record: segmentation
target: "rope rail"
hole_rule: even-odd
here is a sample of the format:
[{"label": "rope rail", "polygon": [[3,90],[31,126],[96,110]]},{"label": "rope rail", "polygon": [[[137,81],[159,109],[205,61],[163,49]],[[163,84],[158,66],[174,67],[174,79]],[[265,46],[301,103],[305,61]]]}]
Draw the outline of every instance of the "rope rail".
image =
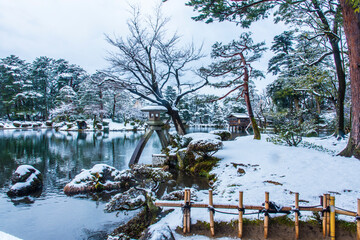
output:
[{"label": "rope rail", "polygon": [[[190,232],[190,224],[191,226],[190,214],[191,208],[207,208],[210,215],[210,227],[211,235],[215,236],[214,225],[214,217],[215,213],[234,215],[239,215],[238,236],[241,239],[243,232],[243,216],[257,214],[259,219],[260,214],[264,214],[264,237],[266,240],[268,236],[269,220],[270,214],[279,214],[279,213],[288,215],[292,213],[295,214],[295,234],[296,239],[299,239],[299,217],[302,211],[307,211],[320,212],[322,216],[323,237],[330,236],[331,240],[335,240],[335,214],[340,214],[355,217],[357,224],[357,240],[360,240],[360,199],[358,199],[358,207],[357,212],[355,212],[338,207],[335,206],[335,197],[327,193],[320,197],[320,204],[313,206],[299,206],[299,194],[295,192],[295,206],[287,207],[280,207],[275,202],[269,201],[269,193],[265,192],[265,200],[262,206],[243,205],[243,192],[239,192],[239,205],[235,205],[213,204],[213,197],[212,190],[209,190],[209,204],[190,202],[190,189],[185,189],[184,199],[184,203],[155,202],[155,205],[159,207],[181,207],[183,214],[183,225],[184,233]],[[219,209],[233,209],[238,211],[237,213],[218,210]],[[245,210],[253,210],[253,212],[245,212]]]}]

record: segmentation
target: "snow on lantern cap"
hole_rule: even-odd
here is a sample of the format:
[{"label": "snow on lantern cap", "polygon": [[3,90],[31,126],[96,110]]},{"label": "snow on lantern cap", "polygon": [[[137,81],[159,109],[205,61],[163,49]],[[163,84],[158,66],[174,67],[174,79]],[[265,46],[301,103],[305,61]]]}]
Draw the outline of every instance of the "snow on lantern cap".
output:
[{"label": "snow on lantern cap", "polygon": [[164,106],[158,105],[148,105],[150,106],[146,106],[141,109],[141,111],[146,112],[166,112],[167,110]]},{"label": "snow on lantern cap", "polygon": [[162,112],[166,112],[167,110],[164,106],[156,105],[149,105],[151,106],[146,106],[141,109],[142,112],[149,112],[149,119],[148,124],[151,125],[160,125],[162,124],[160,118],[160,113]]}]

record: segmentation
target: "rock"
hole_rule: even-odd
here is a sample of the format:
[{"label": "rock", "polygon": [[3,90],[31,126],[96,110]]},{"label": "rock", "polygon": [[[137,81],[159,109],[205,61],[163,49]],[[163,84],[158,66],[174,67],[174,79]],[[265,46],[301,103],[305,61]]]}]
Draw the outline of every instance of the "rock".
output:
[{"label": "rock", "polygon": [[42,125],[42,123],[40,122],[35,122],[37,123],[34,123],[31,125],[35,128],[41,127]]},{"label": "rock", "polygon": [[169,226],[165,224],[163,225],[155,225],[150,227],[140,239],[143,240],[175,240],[175,238]]},{"label": "rock", "polygon": [[31,127],[33,125],[30,123],[24,123],[20,126],[23,128]]},{"label": "rock", "polygon": [[69,129],[73,127],[73,123],[69,122],[66,123],[67,129]]},{"label": "rock", "polygon": [[220,136],[222,141],[226,141],[230,139],[231,137],[231,132],[227,130],[214,130],[209,133],[214,134]]},{"label": "rock", "polygon": [[78,129],[87,129],[87,124],[85,120],[77,120],[76,123],[77,123]]},{"label": "rock", "polygon": [[189,151],[194,152],[204,157],[205,156],[210,156],[212,155],[223,147],[223,144],[221,140],[215,139],[200,139],[196,140],[192,140],[188,146],[187,149],[188,153]]},{"label": "rock", "polygon": [[82,172],[75,176],[73,180],[64,187],[64,193],[68,195],[91,192],[106,190],[112,190],[121,188],[121,182],[125,182],[129,181],[134,177],[125,172],[126,171],[121,172],[110,166],[105,164],[95,164],[92,169],[86,170],[82,170]]},{"label": "rock", "polygon": [[[184,200],[184,190],[176,190],[178,191],[174,191],[162,196],[161,199],[162,200],[171,201],[175,201]],[[197,190],[195,189],[191,189],[191,200],[196,201],[197,199]]]},{"label": "rock", "polygon": [[13,124],[15,127],[19,127],[23,124],[21,122],[15,121],[14,120]]},{"label": "rock", "polygon": [[104,127],[108,127],[109,125],[109,121],[105,121],[105,119],[102,123],[102,124]]},{"label": "rock", "polygon": [[103,127],[104,126],[100,123],[97,123],[96,126],[97,129],[101,130]]},{"label": "rock", "polygon": [[4,128],[4,124],[2,123],[0,123],[0,127],[1,129]]},{"label": "rock", "polygon": [[43,183],[43,179],[41,174],[40,171],[29,165],[20,165],[16,170],[12,176],[11,179],[13,185],[7,193],[8,196],[11,197],[24,196],[29,195],[38,191],[42,189]]},{"label": "rock", "polygon": [[53,122],[51,121],[46,121],[45,124],[47,127],[52,127]]},{"label": "rock", "polygon": [[107,240],[131,240],[131,238],[125,234],[123,233],[121,233],[115,236],[113,236],[109,235],[107,238]]}]

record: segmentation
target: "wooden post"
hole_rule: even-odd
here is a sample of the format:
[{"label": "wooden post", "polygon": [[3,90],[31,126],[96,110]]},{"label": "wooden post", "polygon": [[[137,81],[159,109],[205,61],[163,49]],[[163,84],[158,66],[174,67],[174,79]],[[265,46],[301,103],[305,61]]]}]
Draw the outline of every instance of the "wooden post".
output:
[{"label": "wooden post", "polygon": [[298,213],[299,207],[299,193],[295,193],[295,211],[296,209],[295,214],[295,231],[296,239],[299,239],[299,211]]},{"label": "wooden post", "polygon": [[269,218],[268,212],[269,208],[269,192],[265,192],[265,209],[264,226],[264,238],[267,239],[268,237]]},{"label": "wooden post", "polygon": [[357,223],[357,240],[360,240],[360,218],[359,220],[360,214],[360,199],[357,199],[357,206],[358,204],[357,209],[357,219],[356,217]]},{"label": "wooden post", "polygon": [[[186,233],[187,231],[187,211],[188,210],[184,209],[183,214],[183,233]],[[184,206],[186,206],[187,202],[187,196],[188,192],[187,189],[185,189],[184,194]]]},{"label": "wooden post", "polygon": [[[190,233],[191,219],[190,213],[190,209],[191,208],[187,209],[187,216],[188,214],[187,221],[187,232]],[[191,200],[191,194],[190,189],[187,189],[188,193],[187,196],[187,200],[189,207],[191,203],[190,204]]]},{"label": "wooden post", "polygon": [[211,236],[214,236],[215,235],[214,228],[214,220],[213,203],[213,193],[211,189],[209,189],[209,207],[213,209],[209,209],[210,215],[210,228]]},{"label": "wooden post", "polygon": [[[328,212],[326,212],[326,236],[330,236],[330,213]],[[325,194],[326,198],[326,206],[328,209],[330,202],[330,194]]]},{"label": "wooden post", "polygon": [[238,232],[238,238],[242,238],[243,232],[243,192],[241,191],[239,191],[239,215]]},{"label": "wooden post", "polygon": [[334,196],[330,196],[330,236],[331,240],[335,240],[335,198]]},{"label": "wooden post", "polygon": [[321,196],[320,197],[321,200],[320,200],[323,207],[322,223],[323,231],[323,238],[324,238],[328,235],[326,234],[327,232],[327,212],[325,211],[327,207],[326,195],[324,194],[325,195]]}]

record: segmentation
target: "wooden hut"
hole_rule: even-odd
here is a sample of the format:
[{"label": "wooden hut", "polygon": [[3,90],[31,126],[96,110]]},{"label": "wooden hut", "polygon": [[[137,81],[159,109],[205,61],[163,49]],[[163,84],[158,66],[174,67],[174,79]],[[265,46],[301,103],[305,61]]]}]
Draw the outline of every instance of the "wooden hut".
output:
[{"label": "wooden hut", "polygon": [[228,122],[229,126],[229,130],[233,132],[245,131],[245,130],[250,124],[250,120],[248,114],[244,113],[233,113],[228,116],[227,117]]}]

